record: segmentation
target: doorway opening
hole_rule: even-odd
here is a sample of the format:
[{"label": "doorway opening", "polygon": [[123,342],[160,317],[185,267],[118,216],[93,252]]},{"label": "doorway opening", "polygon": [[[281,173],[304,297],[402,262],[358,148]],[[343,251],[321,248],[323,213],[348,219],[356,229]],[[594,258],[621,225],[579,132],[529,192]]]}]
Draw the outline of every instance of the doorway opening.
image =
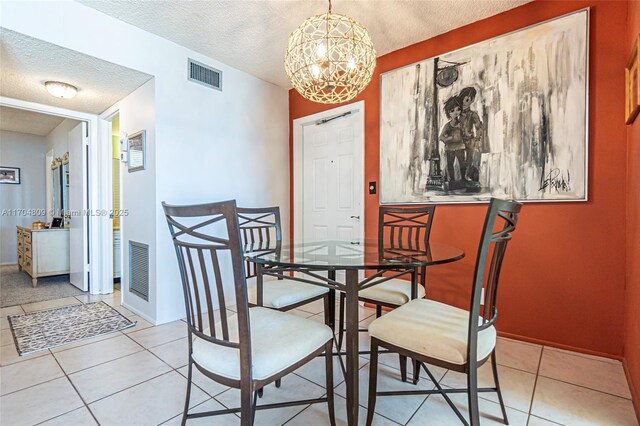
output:
[{"label": "doorway opening", "polygon": [[349,239],[355,243],[364,237],[364,101],[358,102],[294,120],[293,126],[294,190],[294,238],[304,240]]},{"label": "doorway opening", "polygon": [[1,228],[2,283],[0,306],[23,305],[85,294],[89,291],[87,221],[84,213],[87,209],[88,189],[87,171],[88,137],[88,123],[79,117],[72,117],[31,110],[16,106],[0,105],[0,156],[9,169],[15,170],[14,174],[2,181],[1,202],[2,207]]},{"label": "doorway opening", "polygon": [[113,287],[114,291],[120,290],[121,282],[122,249],[121,242],[121,228],[120,226],[122,218],[121,211],[121,190],[120,167],[120,118],[119,111],[110,117],[111,127],[111,188],[111,203],[112,207],[110,217],[112,221],[113,261],[112,260],[113,282]]}]

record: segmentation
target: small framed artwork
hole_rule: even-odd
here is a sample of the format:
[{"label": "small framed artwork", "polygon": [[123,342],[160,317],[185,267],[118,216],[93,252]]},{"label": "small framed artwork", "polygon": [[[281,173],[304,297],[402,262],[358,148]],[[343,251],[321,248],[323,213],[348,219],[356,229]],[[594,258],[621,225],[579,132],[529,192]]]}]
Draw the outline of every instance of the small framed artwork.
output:
[{"label": "small framed artwork", "polygon": [[142,130],[127,137],[128,141],[128,171],[131,172],[145,170],[146,166],[146,130]]},{"label": "small framed artwork", "polygon": [[638,75],[640,66],[639,52],[640,50],[640,34],[633,45],[632,51],[625,70],[625,110],[626,124],[632,124],[640,111],[640,80]]},{"label": "small framed artwork", "polygon": [[6,167],[0,166],[0,183],[5,184],[20,184],[20,168],[10,167]]}]

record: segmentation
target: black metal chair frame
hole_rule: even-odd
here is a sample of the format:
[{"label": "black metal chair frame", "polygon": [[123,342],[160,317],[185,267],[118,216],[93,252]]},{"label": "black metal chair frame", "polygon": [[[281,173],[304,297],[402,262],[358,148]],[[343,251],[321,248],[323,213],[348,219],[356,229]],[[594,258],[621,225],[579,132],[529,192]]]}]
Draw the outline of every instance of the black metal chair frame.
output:
[{"label": "black metal chair frame", "polygon": [[[244,253],[258,253],[265,254],[271,252],[277,252],[282,242],[281,218],[279,206],[254,208],[237,207],[238,220]],[[324,300],[325,323],[334,331],[335,301],[335,290],[332,289],[327,293],[292,304],[282,308],[271,308],[284,312],[292,310],[318,300]],[[247,279],[257,277],[258,269],[255,263],[245,259],[245,273]],[[263,292],[264,282],[261,278],[256,284],[257,288],[257,297],[256,304],[249,303],[250,306],[263,306]],[[272,240],[271,231],[275,232],[275,248]],[[277,379],[275,384],[278,389],[281,385],[281,380]],[[258,396],[262,398],[263,390],[258,389]],[[277,278],[282,279],[283,274],[278,274]]]},{"label": "black metal chair frame", "polygon": [[[410,258],[411,253],[424,254],[428,249],[428,244],[436,205],[423,205],[425,206],[407,208],[382,206],[379,207],[378,233],[379,252],[382,257],[386,253],[392,255],[400,253]],[[411,299],[415,299],[417,295],[417,284],[425,288],[426,278],[426,265],[415,269],[415,280],[412,276],[411,285]],[[344,319],[345,293],[340,293],[338,351],[341,350],[344,332]],[[376,317],[381,317],[383,308],[396,308],[400,305],[380,301],[359,296],[358,300],[376,305]],[[406,381],[406,358],[400,354],[400,366],[402,382]],[[389,239],[385,238],[385,229],[389,229]],[[395,275],[394,278],[411,273],[405,270],[403,274]],[[418,380],[418,376],[414,375],[414,385]],[[378,271],[380,275],[387,271]],[[414,372],[417,366],[414,361]],[[362,333],[368,329],[360,329]],[[426,217],[426,221],[422,220]]]},{"label": "black metal chair frame", "polygon": [[[281,244],[282,240],[280,213],[279,207],[252,208],[247,208],[237,207],[239,225],[243,244],[244,253],[255,252],[265,253],[271,251],[276,251]],[[324,299],[325,316],[326,324],[333,328],[333,317],[335,309],[335,303],[331,301],[331,297],[335,298],[335,290],[330,290],[328,293],[304,300],[295,304],[290,305],[277,309],[284,312],[306,305],[317,300]],[[258,271],[255,263],[245,260],[245,264],[246,278],[251,278],[257,276]],[[256,305],[262,306],[263,284],[263,280],[257,280],[257,292],[258,298]],[[270,234],[271,229],[275,230],[276,242],[276,247],[273,247]]]},{"label": "black metal chair frame", "polygon": [[[390,396],[436,394],[441,394],[464,425],[469,424],[447,395],[451,393],[467,393],[471,425],[476,426],[480,424],[478,392],[497,392],[505,424],[509,424],[499,383],[495,347],[490,355],[480,360],[477,359],[478,333],[494,324],[497,318],[497,310],[496,306],[498,282],[507,245],[515,228],[522,205],[518,202],[495,199],[491,199],[485,221],[479,246],[473,282],[468,331],[467,360],[466,364],[453,364],[429,357],[388,343],[373,337],[371,339],[369,393],[367,425],[371,425],[373,418],[377,396]],[[388,392],[377,392],[377,375],[379,346],[418,361],[435,385],[437,389]],[[443,389],[427,367],[427,363],[462,373],[467,374],[467,389]],[[495,387],[491,388],[478,388],[477,371],[490,357]],[[505,222],[499,231],[493,231],[499,217]],[[414,372],[414,380],[419,371],[418,367]],[[485,272],[489,264],[488,274],[485,281]],[[485,289],[484,300],[482,300],[483,287]],[[492,245],[493,251],[490,257]]]},{"label": "black metal chair frame", "polygon": [[[331,425],[335,425],[334,406],[332,349],[333,341],[329,341],[295,364],[269,377],[259,380],[253,378],[250,323],[248,298],[237,212],[235,200],[197,205],[174,206],[162,203],[177,256],[183,289],[187,317],[189,357],[188,362],[187,390],[182,420],[183,426],[188,419],[235,413],[240,413],[242,426],[253,425],[257,410],[321,403],[327,402]],[[257,405],[258,390],[292,372],[323,353],[326,361],[326,381],[327,395],[321,398],[262,405]],[[188,414],[194,364],[207,377],[224,385],[240,389],[241,397],[241,407]],[[200,365],[193,359],[193,340],[194,336],[212,344],[239,350],[240,357],[240,380],[233,379],[213,373]],[[226,307],[218,253],[230,251],[234,282],[238,327],[238,342],[230,341],[228,311]],[[220,237],[203,233],[197,229],[224,221],[228,237]],[[203,218],[202,222],[189,226],[179,222],[179,218]],[[217,336],[214,313],[218,309],[222,336]],[[203,283],[198,283],[194,256],[197,258]],[[209,330],[207,335],[202,311],[205,307],[208,316]],[[214,277],[210,277],[205,263],[210,257]],[[217,294],[219,303],[215,306],[212,297],[212,288]],[[190,238],[198,242],[183,241],[181,237]],[[199,292],[199,284],[203,284],[204,292]]]}]

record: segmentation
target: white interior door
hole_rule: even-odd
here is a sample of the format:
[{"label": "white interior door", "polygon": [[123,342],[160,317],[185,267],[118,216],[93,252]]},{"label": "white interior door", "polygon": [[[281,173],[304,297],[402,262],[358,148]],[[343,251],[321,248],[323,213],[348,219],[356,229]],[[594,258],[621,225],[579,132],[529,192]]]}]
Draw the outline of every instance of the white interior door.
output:
[{"label": "white interior door", "polygon": [[70,282],[75,286],[84,291],[88,291],[88,250],[87,229],[88,223],[86,214],[87,198],[87,184],[86,180],[87,172],[87,154],[88,150],[87,135],[87,123],[83,122],[71,130],[68,135],[69,149],[69,208],[71,213],[70,224]]},{"label": "white interior door", "polygon": [[306,241],[339,240],[356,241],[363,237],[363,186],[363,152],[364,144],[361,112],[356,111],[325,122],[320,121],[305,126],[303,132],[303,168],[302,239]]}]

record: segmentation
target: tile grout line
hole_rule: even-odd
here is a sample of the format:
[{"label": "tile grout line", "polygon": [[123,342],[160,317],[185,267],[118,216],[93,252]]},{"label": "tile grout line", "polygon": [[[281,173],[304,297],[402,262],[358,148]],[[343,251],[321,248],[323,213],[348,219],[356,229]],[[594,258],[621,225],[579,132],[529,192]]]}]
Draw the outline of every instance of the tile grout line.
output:
[{"label": "tile grout line", "polygon": [[586,386],[573,383],[562,380],[555,378],[543,375],[539,375],[539,377],[543,377],[543,378],[551,380],[565,384],[577,387],[606,395],[609,396],[621,399],[628,401],[633,401],[632,398],[627,398],[625,397],[600,390],[594,389]]},{"label": "tile grout line", "polygon": [[[64,373],[67,375],[71,375],[85,371],[90,369],[96,367],[106,364],[110,362],[122,359],[132,355],[134,355],[144,351],[147,348],[142,347],[142,349],[137,350],[134,352],[111,359],[107,361],[101,362],[97,364],[86,367],[76,371],[68,372],[63,368]],[[56,360],[55,353],[52,354]],[[93,343],[101,343],[99,341]],[[66,352],[64,351],[58,352],[59,353]],[[109,338],[104,340],[110,340]]]},{"label": "tile grout line", "polygon": [[[100,424],[95,416],[89,407],[87,403],[73,382],[62,367],[59,362],[54,355],[54,359],[63,373],[64,373],[64,376],[72,387],[84,405],[98,425]],[[46,421],[51,420],[50,418]]]}]

